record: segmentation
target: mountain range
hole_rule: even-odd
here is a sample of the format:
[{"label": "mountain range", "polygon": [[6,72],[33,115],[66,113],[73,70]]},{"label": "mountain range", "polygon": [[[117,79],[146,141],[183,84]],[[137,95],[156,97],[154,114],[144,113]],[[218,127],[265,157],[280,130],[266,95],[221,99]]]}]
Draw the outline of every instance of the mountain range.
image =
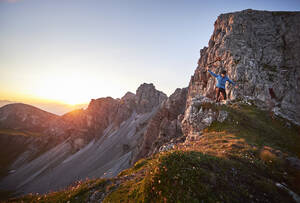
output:
[{"label": "mountain range", "polygon": [[[238,12],[221,14],[216,21],[214,30],[207,47],[201,49],[197,68],[187,88],[178,88],[170,97],[155,88],[153,84],[141,84],[135,93],[128,92],[120,99],[107,98],[92,99],[86,109],[80,109],[58,116],[26,104],[9,104],[0,108],[1,177],[0,186],[3,196],[17,196],[33,193],[40,193],[36,195],[28,195],[11,201],[40,201],[53,202],[57,201],[102,202],[198,202],[202,200],[206,202],[300,202],[300,184],[300,147],[300,110],[299,106],[300,100],[300,12],[281,12],[259,11],[249,9]],[[218,104],[214,102],[216,81],[206,70],[207,67],[218,75],[225,68],[229,77],[237,83],[237,88],[228,85],[226,91],[229,99]]]}]

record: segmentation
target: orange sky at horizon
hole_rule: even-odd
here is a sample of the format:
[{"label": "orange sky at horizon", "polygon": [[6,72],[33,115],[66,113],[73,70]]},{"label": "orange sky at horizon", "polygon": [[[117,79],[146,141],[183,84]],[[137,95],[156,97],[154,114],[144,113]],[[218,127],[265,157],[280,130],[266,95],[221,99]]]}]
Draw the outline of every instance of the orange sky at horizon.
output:
[{"label": "orange sky at horizon", "polygon": [[[101,75],[93,74],[93,72],[85,72],[67,69],[54,68],[50,68],[38,74],[33,73],[27,75],[22,78],[26,84],[22,85],[20,80],[15,82],[10,81],[10,86],[5,86],[5,79],[0,82],[0,100],[6,100],[27,103],[31,103],[35,102],[66,104],[70,105],[85,104],[89,103],[91,99],[95,99],[109,96],[115,98],[120,98],[128,91],[134,92],[139,85],[131,82],[124,78],[118,78],[118,75],[112,75],[112,73],[107,73],[103,74],[108,78],[101,77]],[[132,88],[126,90],[124,84],[122,87],[122,83],[126,83],[127,87],[129,84]],[[16,80],[20,79],[14,75],[10,80],[14,79]],[[27,81],[32,81],[29,85]]]}]

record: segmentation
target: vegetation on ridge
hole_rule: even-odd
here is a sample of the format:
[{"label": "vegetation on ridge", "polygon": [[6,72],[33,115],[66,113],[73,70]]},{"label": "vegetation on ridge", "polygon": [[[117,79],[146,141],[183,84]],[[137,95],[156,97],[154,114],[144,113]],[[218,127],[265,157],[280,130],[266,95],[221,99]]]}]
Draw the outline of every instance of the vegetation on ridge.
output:
[{"label": "vegetation on ridge", "polygon": [[210,127],[205,130],[207,132],[218,132],[225,131],[226,133],[233,134],[239,138],[243,138],[249,143],[260,147],[265,145],[276,148],[300,157],[300,128],[282,118],[276,117],[272,112],[264,111],[259,109],[253,105],[238,104],[234,104],[229,106],[218,106],[218,108],[229,112],[229,118],[222,123],[218,122],[214,122]]}]

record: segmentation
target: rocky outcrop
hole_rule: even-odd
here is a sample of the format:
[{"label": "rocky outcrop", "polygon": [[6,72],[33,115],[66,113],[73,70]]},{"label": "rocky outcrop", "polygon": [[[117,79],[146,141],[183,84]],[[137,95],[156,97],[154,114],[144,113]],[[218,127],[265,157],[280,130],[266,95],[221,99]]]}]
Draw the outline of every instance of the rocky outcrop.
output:
[{"label": "rocky outcrop", "polygon": [[[190,81],[188,97],[188,109],[195,95],[207,96],[205,97],[214,98],[215,79],[205,70],[208,65],[213,72],[220,73],[221,69],[227,70],[228,76],[232,79],[237,82],[239,88],[235,89],[229,85],[226,90],[229,100],[250,100],[261,108],[268,109],[276,114],[288,119],[298,124],[300,123],[300,92],[299,88],[300,70],[300,12],[275,12],[248,10],[220,15],[216,21],[214,31],[210,39],[208,47],[204,47],[200,52],[201,56],[198,62],[198,66]],[[208,64],[216,60],[219,56],[222,60],[209,65]]]},{"label": "rocky outcrop", "polygon": [[180,89],[178,88],[163,104],[162,106],[152,119],[151,119],[149,123],[146,131],[143,137],[142,145],[141,143],[140,148],[140,152],[136,159],[137,160],[143,157],[148,156],[159,151],[160,147],[167,143],[171,141],[174,142],[178,138],[182,136],[181,123],[181,119],[182,119],[186,104],[187,88]]},{"label": "rocky outcrop", "polygon": [[157,91],[152,83],[150,84],[143,83],[136,91],[136,96],[135,100],[137,113],[143,113],[151,111],[153,108],[154,107],[162,103],[163,101],[167,99],[167,96],[163,92]]},{"label": "rocky outcrop", "polygon": [[135,110],[136,106],[135,102],[136,98],[136,95],[130,92],[127,92],[121,99],[119,102],[119,106],[117,111],[116,116],[114,120],[114,125],[118,127],[119,126],[120,126],[122,122],[130,117],[131,115]]},{"label": "rocky outcrop", "polygon": [[219,110],[214,100],[211,100],[210,98],[203,96],[198,95],[194,97],[193,97],[190,102],[185,112],[184,117],[181,123],[183,133],[187,136],[187,141],[192,141],[198,139],[200,135],[201,137],[202,131],[202,130],[210,126],[214,121],[223,122],[227,119],[228,116],[228,112],[224,110]]}]

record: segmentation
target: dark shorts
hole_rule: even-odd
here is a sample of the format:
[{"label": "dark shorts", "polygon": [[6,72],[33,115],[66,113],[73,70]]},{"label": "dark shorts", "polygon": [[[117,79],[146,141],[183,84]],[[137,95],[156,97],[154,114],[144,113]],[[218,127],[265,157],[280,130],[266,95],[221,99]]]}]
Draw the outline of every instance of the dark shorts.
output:
[{"label": "dark shorts", "polygon": [[226,93],[225,89],[216,87],[216,100],[217,102],[221,101],[221,97],[220,99],[221,95],[223,98],[223,100],[226,100],[227,96],[226,98]]}]

